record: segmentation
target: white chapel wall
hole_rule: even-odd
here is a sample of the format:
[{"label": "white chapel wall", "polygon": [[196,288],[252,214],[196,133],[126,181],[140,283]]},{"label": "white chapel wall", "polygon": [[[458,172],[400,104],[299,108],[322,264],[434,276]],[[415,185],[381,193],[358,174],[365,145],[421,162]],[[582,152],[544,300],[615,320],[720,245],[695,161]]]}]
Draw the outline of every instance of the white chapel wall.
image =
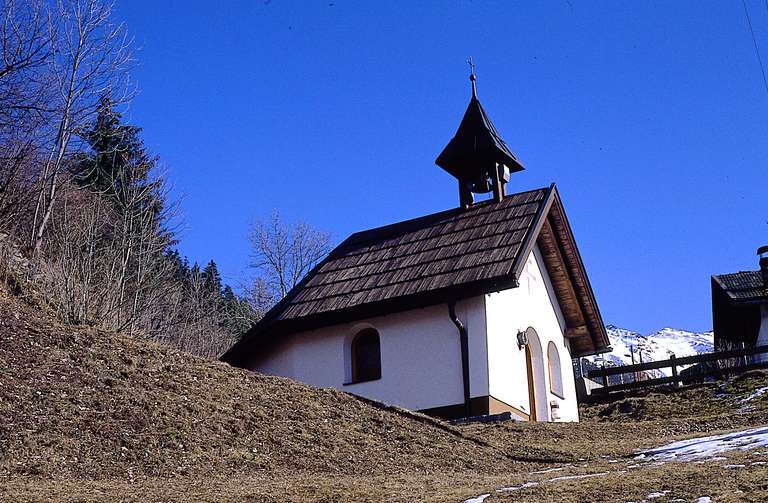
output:
[{"label": "white chapel wall", "polygon": [[[534,372],[538,377],[536,395],[537,420],[552,420],[550,402],[555,401],[559,404],[559,421],[578,421],[578,408],[570,352],[567,341],[564,336],[565,322],[537,245],[529,256],[519,282],[520,287],[486,295],[486,305],[488,330],[489,380],[490,395],[526,413],[530,413],[525,355],[525,351],[518,348],[516,333],[533,326],[538,335],[540,346],[535,353],[543,356],[534,360]],[[550,382],[547,362],[548,344],[553,342],[560,356],[563,397],[558,397],[550,391]]]},{"label": "white chapel wall", "polygon": [[[289,337],[286,343],[253,369],[263,373],[288,377],[319,387],[331,387],[358,395],[415,410],[459,404],[463,403],[463,384],[459,335],[456,327],[449,318],[447,305],[443,304],[301,333]],[[461,301],[457,304],[457,314],[469,331],[470,379],[472,396],[488,396],[488,373],[485,337],[485,313],[482,296]],[[365,327],[373,327],[379,332],[381,351],[381,380],[344,385],[349,381],[348,359],[345,355],[345,350],[354,334]]]}]

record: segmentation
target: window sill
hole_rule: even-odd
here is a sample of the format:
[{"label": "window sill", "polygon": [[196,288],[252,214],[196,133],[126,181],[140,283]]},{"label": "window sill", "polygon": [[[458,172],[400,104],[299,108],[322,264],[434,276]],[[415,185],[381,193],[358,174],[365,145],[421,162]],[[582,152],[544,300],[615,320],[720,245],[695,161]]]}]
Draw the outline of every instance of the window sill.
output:
[{"label": "window sill", "polygon": [[343,386],[349,386],[363,383],[377,381],[382,379],[379,377],[377,378],[370,379],[364,380],[360,380],[348,382],[343,383]]}]

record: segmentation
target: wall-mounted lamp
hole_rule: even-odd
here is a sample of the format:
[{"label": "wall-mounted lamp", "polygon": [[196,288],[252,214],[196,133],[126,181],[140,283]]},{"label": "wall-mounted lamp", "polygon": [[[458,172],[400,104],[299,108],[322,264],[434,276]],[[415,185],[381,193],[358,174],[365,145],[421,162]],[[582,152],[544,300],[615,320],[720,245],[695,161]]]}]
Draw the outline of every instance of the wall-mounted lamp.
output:
[{"label": "wall-mounted lamp", "polygon": [[518,331],[517,335],[517,339],[518,347],[521,350],[529,343],[527,333],[526,331]]}]

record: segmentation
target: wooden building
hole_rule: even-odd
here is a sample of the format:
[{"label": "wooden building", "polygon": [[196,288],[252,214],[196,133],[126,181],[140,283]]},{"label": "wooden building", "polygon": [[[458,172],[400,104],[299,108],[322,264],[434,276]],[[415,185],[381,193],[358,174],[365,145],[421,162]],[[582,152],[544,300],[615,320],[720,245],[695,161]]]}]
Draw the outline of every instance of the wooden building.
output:
[{"label": "wooden building", "polygon": [[[330,387],[445,418],[508,412],[520,420],[579,420],[571,358],[606,351],[609,344],[598,306],[555,185],[507,195],[506,187],[512,173],[525,169],[498,134],[478,99],[472,74],[472,97],[456,134],[435,162],[457,180],[460,207],[410,220],[353,234],[336,248],[222,358],[233,365],[295,379],[317,386]],[[493,193],[493,198],[475,203],[474,194]]]},{"label": "wooden building", "polygon": [[714,339],[716,351],[745,347],[768,345],[768,246],[762,246],[758,251],[760,269],[712,276],[711,281]]}]

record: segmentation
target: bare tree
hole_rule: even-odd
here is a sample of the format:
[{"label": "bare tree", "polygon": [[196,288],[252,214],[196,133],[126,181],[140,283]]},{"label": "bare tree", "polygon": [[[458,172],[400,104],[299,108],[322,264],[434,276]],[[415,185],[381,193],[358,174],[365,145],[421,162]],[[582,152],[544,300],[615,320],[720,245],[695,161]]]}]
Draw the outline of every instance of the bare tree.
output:
[{"label": "bare tree", "polygon": [[37,169],[39,133],[45,123],[47,108],[49,69],[48,65],[53,49],[45,4],[40,0],[29,0],[19,1],[9,0],[0,4],[0,228],[12,232],[24,221],[26,206],[31,195],[31,182]]},{"label": "bare tree", "polygon": [[183,303],[174,313],[177,319],[173,329],[165,331],[166,341],[179,349],[204,357],[217,357],[224,353],[236,340],[236,336],[222,328],[224,318],[227,314],[221,301],[220,292],[215,292],[210,290],[198,268],[194,268],[185,285],[185,290],[182,297]]},{"label": "bare tree", "polygon": [[245,320],[252,323],[257,323],[275,303],[280,300],[279,295],[274,288],[269,286],[263,277],[258,276],[244,279],[239,286],[244,293],[250,308],[250,313],[251,318]]},{"label": "bare tree", "polygon": [[29,133],[30,118],[41,119],[47,110],[45,100],[47,95],[45,89],[49,81],[48,65],[53,55],[53,44],[46,4],[39,0],[26,0],[22,1],[8,0],[0,7],[0,136],[12,131],[22,130]]},{"label": "bare tree", "polygon": [[132,62],[130,43],[122,26],[112,23],[112,4],[94,0],[58,0],[51,16],[50,30],[53,47],[53,56],[50,60],[53,94],[51,106],[51,138],[48,144],[48,155],[37,181],[37,197],[32,220],[30,244],[35,254],[39,253],[44,234],[54,210],[60,175],[72,142],[78,132],[91,122],[98,110],[102,96],[110,95],[115,103],[125,102],[129,98],[128,87],[128,71]]},{"label": "bare tree", "polygon": [[34,197],[32,187],[37,165],[36,150],[30,145],[25,143],[21,141],[9,141],[0,143],[0,230],[13,234],[19,233],[27,222],[27,210]]},{"label": "bare tree", "polygon": [[314,228],[304,223],[288,224],[282,221],[278,212],[274,212],[268,221],[257,221],[252,225],[249,235],[251,247],[251,261],[249,265],[257,276],[250,291],[251,297],[256,300],[253,307],[262,311],[265,303],[271,303],[281,299],[321,260],[328,254],[331,248],[329,234]]},{"label": "bare tree", "polygon": [[[120,112],[131,95],[127,76],[132,62],[129,43],[122,26],[112,22],[109,0],[0,0],[0,276],[16,277],[17,263],[25,263],[25,281],[32,281],[63,320],[71,323],[89,324],[134,335],[144,335],[198,355],[218,356],[260,315],[215,276],[190,266],[173,248],[176,204],[170,202],[164,176],[156,171],[157,160],[143,147],[139,127],[120,123]],[[31,261],[22,256],[22,248],[35,254]],[[302,265],[281,266],[284,273]]]}]

